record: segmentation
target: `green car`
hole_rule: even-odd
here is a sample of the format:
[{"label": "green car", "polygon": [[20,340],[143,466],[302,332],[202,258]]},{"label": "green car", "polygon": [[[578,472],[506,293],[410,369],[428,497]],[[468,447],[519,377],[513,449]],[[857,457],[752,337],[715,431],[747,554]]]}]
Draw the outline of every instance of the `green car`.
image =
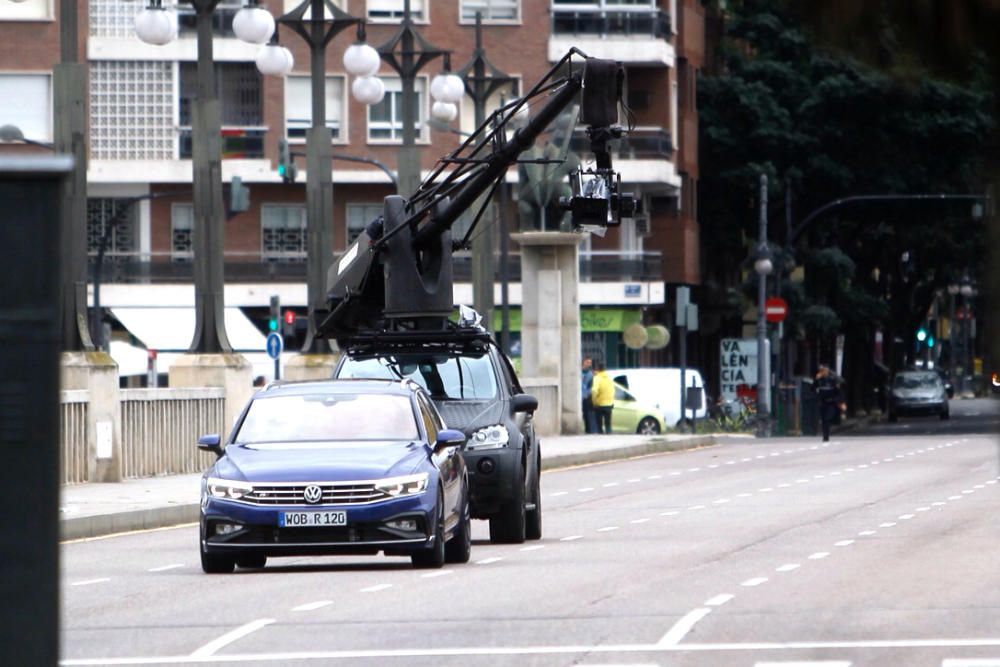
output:
[{"label": "green car", "polygon": [[637,400],[629,390],[615,382],[615,400],[612,415],[612,432],[619,433],[657,434],[664,431],[665,425],[661,410],[655,405]]}]

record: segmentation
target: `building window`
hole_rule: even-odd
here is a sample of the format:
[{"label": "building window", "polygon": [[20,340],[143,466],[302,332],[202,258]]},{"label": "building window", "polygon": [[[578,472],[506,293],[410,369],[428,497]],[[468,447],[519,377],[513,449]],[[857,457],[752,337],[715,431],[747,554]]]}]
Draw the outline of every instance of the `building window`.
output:
[{"label": "building window", "polygon": [[[233,19],[242,6],[242,0],[221,0],[213,10],[211,16],[214,35],[219,37],[236,38],[232,26]],[[186,3],[177,2],[178,33],[182,36],[194,36],[197,32],[197,19],[194,7]]]},{"label": "building window", "polygon": [[97,160],[158,160],[174,158],[177,134],[174,112],[173,64],[169,62],[147,61],[94,61],[90,69],[90,94],[91,158]]},{"label": "building window", "polygon": [[174,204],[171,208],[171,260],[175,262],[191,262],[193,257],[193,230],[194,224],[192,204]]},{"label": "building window", "polygon": [[5,21],[23,21],[46,20],[52,18],[51,5],[50,0],[23,0],[20,2],[8,2],[0,3],[0,20]]},{"label": "building window", "polygon": [[474,22],[477,13],[481,13],[483,21],[518,21],[520,17],[520,0],[461,0],[461,21],[466,22]]},{"label": "building window", "polygon": [[99,251],[102,236],[109,227],[108,243],[104,251],[109,256],[115,256],[136,251],[136,241],[135,236],[137,212],[137,205],[134,200],[115,198],[88,198],[86,215],[87,233],[87,249],[89,255],[96,256]]},{"label": "building window", "polygon": [[[285,83],[285,100],[286,134],[289,139],[304,140],[312,123],[311,112],[311,79],[307,76],[288,76]],[[330,129],[333,139],[342,138],[342,119],[344,115],[344,77],[327,77],[325,86],[326,96],[326,126]]]},{"label": "building window", "polygon": [[133,0],[89,0],[89,33],[91,37],[118,37],[135,39],[134,23],[138,8]]},{"label": "building window", "polygon": [[261,210],[261,222],[262,234],[261,248],[262,260],[273,262],[304,262],[307,257],[306,208],[299,205],[262,205]]},{"label": "building window", "polygon": [[383,214],[383,205],[380,203],[367,203],[363,204],[347,204],[347,246],[353,243],[366,225]]},{"label": "building window", "polygon": [[[404,0],[367,0],[367,18],[374,20],[378,20],[397,21],[403,19],[404,9]],[[410,0],[411,18],[416,21],[423,21],[427,20],[425,12],[425,0]]]},{"label": "building window", "polygon": [[[225,62],[215,64],[216,92],[221,103],[222,129],[222,155],[223,159],[258,158],[264,156],[264,136],[262,102],[262,78],[254,63]],[[192,157],[192,138],[191,127],[192,101],[196,97],[197,83],[197,70],[195,62],[181,62],[180,67],[180,89],[178,103],[180,130],[179,156],[183,159]]]},{"label": "building window", "polygon": [[[402,114],[402,87],[401,80],[397,77],[384,77],[386,92],[384,99],[378,104],[368,108],[368,139],[372,141],[398,142],[402,140],[403,123]],[[425,95],[426,81],[423,77],[415,80],[415,88],[417,95],[415,127],[417,138],[421,140],[425,138],[424,133],[424,120],[426,116],[425,104],[427,99]]]},{"label": "building window", "polygon": [[51,83],[49,74],[10,74],[2,73],[0,77],[0,99],[5,100],[2,124],[9,124],[18,127],[26,139],[45,142],[52,142],[52,112]]}]

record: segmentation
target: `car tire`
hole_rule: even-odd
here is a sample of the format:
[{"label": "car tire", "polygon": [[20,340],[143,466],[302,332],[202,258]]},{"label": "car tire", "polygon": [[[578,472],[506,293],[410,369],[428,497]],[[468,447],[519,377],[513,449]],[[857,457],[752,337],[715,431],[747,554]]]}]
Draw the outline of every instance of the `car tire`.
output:
[{"label": "car tire", "polygon": [[526,518],[524,476],[525,472],[523,466],[516,466],[514,478],[512,482],[513,494],[510,500],[502,505],[497,513],[489,519],[490,542],[495,543],[508,543],[519,544],[524,542],[526,537]]},{"label": "car tire", "polygon": [[223,574],[232,573],[235,567],[236,561],[235,557],[230,555],[207,553],[202,547],[201,552],[201,566],[204,573],[209,574]]},{"label": "car tire", "polygon": [[245,554],[237,557],[235,561],[236,566],[245,569],[257,569],[264,568],[266,564],[267,558],[265,555],[257,554]]},{"label": "car tire", "polygon": [[433,545],[428,549],[412,554],[411,561],[413,566],[422,569],[434,569],[441,568],[445,561],[444,520],[444,505],[443,494],[438,490],[437,515]]},{"label": "car tire", "polygon": [[525,535],[528,540],[539,540],[542,536],[542,501],[540,489],[540,484],[541,462],[538,460],[532,488],[531,498],[533,499],[534,508],[526,512],[526,524]]},{"label": "car tire", "polygon": [[638,424],[636,432],[643,435],[651,435],[660,433],[660,428],[659,424],[655,418],[646,415]]},{"label": "car tire", "polygon": [[459,525],[445,546],[445,560],[450,563],[467,563],[471,556],[471,510],[469,504],[468,484],[466,483],[463,493],[463,501],[462,514]]}]

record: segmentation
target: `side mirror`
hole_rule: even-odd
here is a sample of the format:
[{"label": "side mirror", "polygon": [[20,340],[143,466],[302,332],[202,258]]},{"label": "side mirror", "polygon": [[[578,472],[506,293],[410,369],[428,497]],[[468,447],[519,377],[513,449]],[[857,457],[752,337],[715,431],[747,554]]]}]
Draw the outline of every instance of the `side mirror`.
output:
[{"label": "side mirror", "polygon": [[221,447],[221,436],[218,434],[207,434],[200,437],[197,442],[197,446],[200,450],[214,453],[218,459],[224,454]]},{"label": "side mirror", "polygon": [[528,394],[517,394],[512,397],[511,404],[511,409],[513,413],[524,412],[535,412],[538,408],[538,401],[535,396]]},{"label": "side mirror", "polygon": [[466,436],[462,431],[450,429],[445,429],[438,432],[436,441],[434,444],[434,451],[438,452],[444,449],[452,447],[460,447],[464,445],[466,441]]}]

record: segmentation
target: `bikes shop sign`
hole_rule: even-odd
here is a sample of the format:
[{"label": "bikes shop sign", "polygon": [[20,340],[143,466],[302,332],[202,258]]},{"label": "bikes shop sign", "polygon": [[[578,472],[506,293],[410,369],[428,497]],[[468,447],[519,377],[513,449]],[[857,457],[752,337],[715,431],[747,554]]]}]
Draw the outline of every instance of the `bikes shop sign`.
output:
[{"label": "bikes shop sign", "polygon": [[726,338],[721,340],[720,373],[720,394],[722,399],[726,404],[748,396],[748,390],[757,386],[757,339],[744,339]]}]

